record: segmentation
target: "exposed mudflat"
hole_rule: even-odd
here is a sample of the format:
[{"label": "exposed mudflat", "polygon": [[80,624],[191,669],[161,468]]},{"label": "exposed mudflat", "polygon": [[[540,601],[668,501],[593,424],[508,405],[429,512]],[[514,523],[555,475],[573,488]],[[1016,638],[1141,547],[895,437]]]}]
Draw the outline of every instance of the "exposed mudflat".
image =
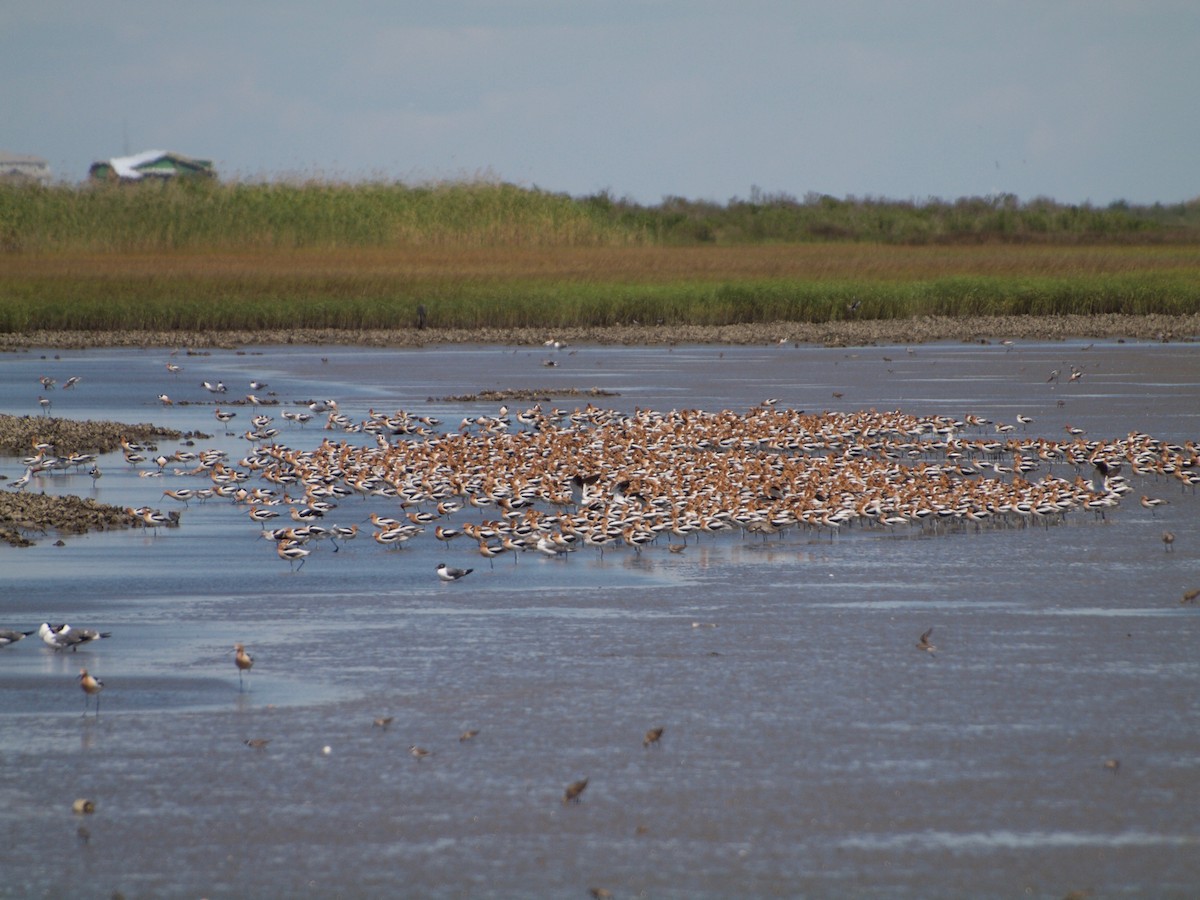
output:
[{"label": "exposed mudflat", "polygon": [[629,345],[810,343],[831,346],[863,346],[884,343],[921,343],[952,340],[975,342],[1009,339],[1054,341],[1074,338],[1159,340],[1163,341],[1194,340],[1200,335],[1200,315],[1154,315],[1138,316],[1107,314],[1091,316],[1031,317],[931,317],[885,320],[847,320],[823,323],[777,322],[713,326],[695,325],[636,325],[530,328],[347,330],[331,329],[196,332],[168,331],[61,332],[37,331],[18,334],[0,334],[0,349],[115,347],[233,347],[245,345],[355,345],[385,347],[411,347],[463,343],[524,346],[539,345],[550,339],[575,344]]}]

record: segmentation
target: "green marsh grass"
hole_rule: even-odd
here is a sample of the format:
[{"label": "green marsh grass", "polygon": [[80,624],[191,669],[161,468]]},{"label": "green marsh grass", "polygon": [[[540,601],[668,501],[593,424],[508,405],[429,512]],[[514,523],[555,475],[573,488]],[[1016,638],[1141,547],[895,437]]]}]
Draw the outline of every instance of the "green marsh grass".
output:
[{"label": "green marsh grass", "polygon": [[[598,326],[637,323],[723,325],[767,321],[823,322],[848,317],[882,319],[922,316],[1189,313],[1200,311],[1200,228],[1189,206],[1173,211],[970,204],[932,205],[834,202],[694,204],[676,199],[648,209],[603,197],[578,199],[501,184],[473,183],[410,187],[388,184],[223,185],[208,183],[118,187],[0,188],[0,330],[159,330],[391,329],[411,327],[423,305],[431,328]],[[936,220],[943,237],[950,221],[960,239],[910,243],[877,239],[868,227],[894,231],[907,218]],[[1046,219],[1044,240],[978,240],[999,214]],[[814,240],[803,233],[850,234],[850,238]],[[760,222],[754,238],[746,216]]]}]

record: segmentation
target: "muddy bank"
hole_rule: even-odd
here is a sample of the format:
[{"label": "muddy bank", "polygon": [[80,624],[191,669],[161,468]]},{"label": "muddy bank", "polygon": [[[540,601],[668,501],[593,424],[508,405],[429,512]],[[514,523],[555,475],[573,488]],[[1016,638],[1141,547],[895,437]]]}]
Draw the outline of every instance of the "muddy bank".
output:
[{"label": "muddy bank", "polygon": [[46,416],[16,416],[0,413],[0,456],[36,456],[38,444],[52,445],[54,455],[64,457],[74,454],[96,454],[114,451],[120,446],[121,437],[142,443],[151,442],[161,439],[178,439],[182,436],[180,432],[146,423],[130,424],[102,421],[76,421]]},{"label": "muddy bank", "polygon": [[[60,418],[0,414],[0,456],[37,459],[39,465],[54,457],[78,465],[91,464],[84,456],[113,451],[119,447],[122,438],[152,447],[154,440],[180,438],[179,432],[148,424],[131,425],[113,422],[72,421]],[[74,534],[142,524],[140,519],[125,510],[73,495],[53,496],[12,488],[23,466],[18,458],[16,468],[7,464],[3,484],[6,489],[0,490],[0,540],[14,546],[29,546],[34,542],[29,535],[51,533]]]},{"label": "muddy bank", "polygon": [[13,546],[31,546],[34,542],[29,535],[43,536],[53,532],[64,534],[81,534],[89,531],[131,527],[140,524],[140,519],[123,509],[73,495],[55,496],[26,492],[0,491],[0,540]]},{"label": "muddy bank", "polygon": [[793,322],[758,323],[721,326],[681,325],[640,325],[597,327],[562,327],[503,329],[290,330],[213,332],[135,331],[93,332],[36,332],[0,335],[0,350],[43,348],[80,348],[104,346],[201,348],[291,344],[414,347],[461,343],[537,346],[551,340],[576,344],[619,344],[623,345],[812,343],[833,346],[860,346],[885,343],[915,344],[936,341],[981,342],[1006,339],[1015,340],[1119,339],[1166,341],[1192,341],[1200,337],[1200,315],[1160,315],[1132,316],[1107,314],[1094,316],[1030,317],[932,317],[892,320],[849,320],[817,324]]}]

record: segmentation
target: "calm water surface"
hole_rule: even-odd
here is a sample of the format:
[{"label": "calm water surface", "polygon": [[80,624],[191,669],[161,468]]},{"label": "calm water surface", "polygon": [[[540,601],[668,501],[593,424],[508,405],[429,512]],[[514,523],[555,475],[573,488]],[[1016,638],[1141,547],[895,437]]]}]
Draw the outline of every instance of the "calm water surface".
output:
[{"label": "calm water surface", "polygon": [[[34,638],[0,651],[0,894],[7,896],[311,896],[584,897],[595,886],[621,897],[964,896],[1196,896],[1200,880],[1200,611],[1178,600],[1200,583],[1199,500],[1173,482],[1131,478],[1136,491],[1103,520],[1075,512],[1061,527],[944,532],[849,529],[835,538],[795,529],[775,538],[709,536],[682,552],[582,551],[565,560],[499,557],[492,568],[467,545],[444,547],[427,534],[390,553],[370,540],[369,512],[397,515],[396,501],[345,499],[324,523],[360,524],[366,534],[335,553],[324,543],[293,573],[238,507],[216,499],[184,509],[181,529],[40,539],[33,549],[0,548],[0,627],[29,629],[48,619],[114,632],[76,654],[55,654]],[[1049,343],[827,349],[808,346],[530,349],[463,347],[409,351],[282,347],[175,357],[185,371],[170,376],[163,350],[41,351],[0,356],[0,410],[37,416],[40,392],[64,418],[150,422],[214,435],[194,444],[244,455],[247,441],[223,435],[201,381],[223,381],[235,399],[257,378],[285,405],[270,410],[287,445],[310,449],[322,439],[373,440],[284,423],[277,413],[295,401],[332,397],[357,422],[371,409],[439,416],[445,429],[499,405],[447,399],[492,388],[605,389],[595,403],[619,409],[744,409],[768,397],[806,411],[875,409],[1013,421],[1019,412],[1035,418],[1027,433],[1060,438],[1067,423],[1105,439],[1138,430],[1178,443],[1200,438],[1200,355],[1194,345]],[[41,478],[31,488],[170,510],[164,488],[203,485],[186,477],[141,478],[114,453],[95,487],[84,473]],[[106,681],[100,717],[84,716],[75,677],[83,664]],[[232,660],[232,643],[243,640],[257,659],[242,694]],[[441,560],[476,572],[448,586],[433,575]],[[83,377],[74,390],[41,392],[38,377]],[[561,804],[565,784],[588,777],[583,804]],[[932,625],[937,655],[918,652],[915,638]],[[1136,503],[1141,492],[1171,501],[1152,515]],[[661,749],[643,749],[642,734],[664,725]],[[94,816],[71,815],[75,797],[95,799]],[[20,460],[1,458],[5,483],[22,473]],[[416,743],[435,754],[419,763],[406,751]],[[265,751],[247,749],[244,738],[270,738]],[[1172,553],[1160,541],[1164,528],[1178,535]],[[253,410],[237,406],[239,434]],[[588,398],[553,398],[570,409]]]}]

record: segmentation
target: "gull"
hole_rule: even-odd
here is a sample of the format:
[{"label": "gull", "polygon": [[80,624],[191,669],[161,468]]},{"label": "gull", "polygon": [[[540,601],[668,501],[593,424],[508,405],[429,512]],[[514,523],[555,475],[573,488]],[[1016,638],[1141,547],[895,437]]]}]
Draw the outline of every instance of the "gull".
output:
[{"label": "gull", "polygon": [[85,705],[85,709],[83,715],[86,716],[89,699],[92,695],[96,697],[96,716],[99,716],[100,698],[99,696],[104,686],[103,682],[88,673],[87,668],[81,668],[79,678],[80,687],[84,693]]},{"label": "gull", "polygon": [[474,571],[472,568],[463,569],[450,567],[443,563],[439,563],[437,567],[437,574],[443,581],[452,582],[462,578]]},{"label": "gull", "polygon": [[21,640],[25,637],[29,636],[35,633],[34,631],[17,631],[4,629],[6,630],[0,630],[0,647],[8,646]]},{"label": "gull", "polygon": [[588,779],[586,778],[568,784],[564,792],[563,803],[577,803],[581,802],[581,796],[588,784]]},{"label": "gull", "polygon": [[56,650],[60,650],[69,647],[74,651],[79,645],[103,638],[111,637],[111,632],[100,632],[90,629],[74,629],[68,624],[52,624],[44,622],[39,626],[38,634],[46,644]]},{"label": "gull", "polygon": [[243,643],[237,643],[234,645],[235,653],[235,664],[239,674],[239,690],[243,689],[243,672],[249,672],[254,663],[254,659],[246,652]]},{"label": "gull", "polygon": [[916,645],[918,649],[928,652],[932,654],[937,650],[936,646],[931,643],[930,639],[934,629],[932,627],[922,633]]},{"label": "gull", "polygon": [[647,748],[652,745],[661,746],[660,741],[664,731],[663,726],[658,726],[647,731],[644,737],[643,746]]}]

